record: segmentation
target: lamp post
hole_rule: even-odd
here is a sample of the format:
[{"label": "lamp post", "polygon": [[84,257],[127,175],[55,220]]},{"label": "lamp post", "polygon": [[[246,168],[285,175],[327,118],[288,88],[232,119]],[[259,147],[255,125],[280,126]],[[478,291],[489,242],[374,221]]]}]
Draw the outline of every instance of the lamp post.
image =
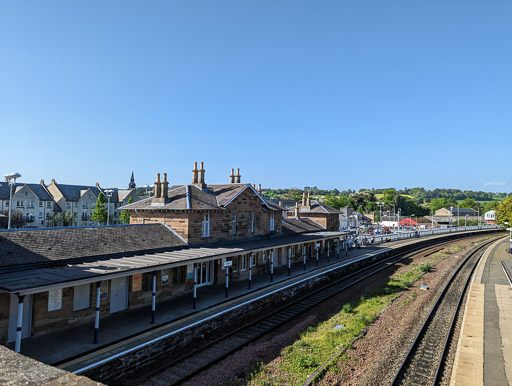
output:
[{"label": "lamp post", "polygon": [[401,208],[398,208],[398,220],[397,224],[398,232],[400,232],[400,220]]},{"label": "lamp post", "polygon": [[410,217],[411,223],[410,221],[410,225],[411,231],[413,226],[412,221],[413,223],[412,217],[416,214],[411,214]]},{"label": "lamp post", "polygon": [[451,211],[450,218],[450,230],[452,227],[452,223],[453,211],[453,207],[450,207],[450,213]]},{"label": "lamp post", "polygon": [[465,227],[467,227],[467,220],[468,214],[466,214],[465,217]]},{"label": "lamp post", "polygon": [[457,206],[457,215],[458,221],[457,225],[459,228],[460,224],[460,209],[458,204]]},{"label": "lamp post", "polygon": [[380,227],[379,232],[381,235],[382,231],[382,207],[384,206],[384,202],[377,202],[377,206],[378,205],[380,210],[379,219]]},{"label": "lamp post", "polygon": [[22,176],[18,173],[11,173],[5,175],[6,181],[8,182],[10,189],[9,203],[8,224],[8,229],[12,228],[11,227],[11,221],[12,203],[12,199],[13,187],[15,186],[16,180],[16,179],[21,177]]},{"label": "lamp post", "polygon": [[109,218],[110,204],[110,200],[112,196],[113,190],[111,189],[109,189],[105,191],[107,198],[108,201],[107,206],[107,225],[109,225]]}]

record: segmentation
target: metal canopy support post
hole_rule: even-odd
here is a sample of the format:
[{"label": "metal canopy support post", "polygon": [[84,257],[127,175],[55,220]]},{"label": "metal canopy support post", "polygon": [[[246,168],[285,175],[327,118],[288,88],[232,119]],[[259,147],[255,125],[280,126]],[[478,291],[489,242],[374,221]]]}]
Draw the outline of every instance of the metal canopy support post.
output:
[{"label": "metal canopy support post", "polygon": [[316,266],[320,265],[319,264],[319,247],[317,244],[316,249]]},{"label": "metal canopy support post", "polygon": [[156,281],[157,275],[156,277],[156,273],[154,270],[152,277],[152,307],[151,320],[151,324],[153,324],[155,323],[155,319],[156,301]]},{"label": "metal canopy support post", "polygon": [[271,250],[271,277],[270,281],[272,282],[273,281],[274,265],[274,250]]},{"label": "metal canopy support post", "polygon": [[327,260],[329,263],[330,253],[330,240],[327,240]]},{"label": "metal canopy support post", "polygon": [[345,251],[345,255],[347,258],[348,254],[348,240],[346,240],[347,241],[344,241]]},{"label": "metal canopy support post", "polygon": [[229,266],[227,266],[226,269],[226,273],[225,290],[225,296],[227,299],[228,295],[229,279]]},{"label": "metal canopy support post", "polygon": [[304,272],[306,269],[306,246],[304,243],[303,248],[303,258],[304,268]]},{"label": "metal canopy support post", "polygon": [[290,245],[287,249],[288,266],[288,276],[291,276],[291,249]]},{"label": "metal canopy support post", "polygon": [[23,314],[23,306],[24,296],[22,295],[18,295],[18,304],[17,325],[16,329],[15,348],[15,352],[19,353],[20,352],[21,344],[22,328]]},{"label": "metal canopy support post", "polygon": [[252,258],[253,254],[251,252],[249,255],[249,276],[248,285],[248,289],[251,289],[252,275],[252,263],[253,259]]},{"label": "metal canopy support post", "polygon": [[101,285],[101,281],[96,282],[96,300],[95,315],[94,336],[94,344],[98,344],[99,321],[100,317],[100,307]]},{"label": "metal canopy support post", "polygon": [[197,263],[194,263],[194,273],[193,292],[193,309],[197,308],[196,307],[197,289]]}]

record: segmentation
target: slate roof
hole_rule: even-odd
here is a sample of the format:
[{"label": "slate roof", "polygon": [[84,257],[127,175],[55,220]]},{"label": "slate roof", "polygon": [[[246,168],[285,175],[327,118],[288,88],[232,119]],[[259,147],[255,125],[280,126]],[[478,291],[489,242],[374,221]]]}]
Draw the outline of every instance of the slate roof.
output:
[{"label": "slate roof", "polygon": [[[15,189],[13,189],[13,195],[20,190],[25,186],[27,186],[38,196],[40,200],[45,201],[53,201],[52,197],[43,185],[39,184],[31,183],[15,183]],[[0,199],[5,200],[9,200],[9,186],[7,182],[0,182]]]},{"label": "slate roof", "polygon": [[100,190],[95,186],[70,185],[62,184],[55,184],[60,191],[66,200],[67,201],[79,201],[82,193],[83,192],[89,189],[91,189],[93,193],[98,197]]},{"label": "slate roof", "polygon": [[[455,216],[459,215],[462,216],[466,215],[475,216],[479,213],[475,210],[470,208],[458,208],[454,207],[452,213]],[[449,211],[451,210],[448,208],[443,208],[445,209]]]},{"label": "slate roof", "polygon": [[300,219],[294,218],[283,218],[282,225],[283,233],[288,234],[298,234],[308,232],[323,231],[326,229],[322,225],[306,217],[306,218],[301,217]]},{"label": "slate roof", "polygon": [[343,236],[347,232],[330,232],[325,230],[320,232],[297,234],[239,242],[233,242],[208,246],[201,246],[184,249],[177,249],[159,252],[153,251],[136,255],[114,256],[84,262],[74,261],[73,264],[42,268],[36,267],[22,271],[0,271],[0,289],[9,292],[19,292],[32,293],[43,292],[57,285],[65,287],[78,283],[82,284],[94,281],[119,277],[125,277],[134,273],[143,273],[175,266],[182,266],[187,264],[215,259],[230,257],[273,248],[293,245],[298,243],[313,242],[327,238]]},{"label": "slate roof", "polygon": [[92,227],[79,227],[21,230],[0,231],[0,270],[4,270],[9,267],[46,266],[60,265],[65,264],[69,261],[81,260],[101,256],[138,253],[142,251],[161,250],[184,246],[185,242],[166,226],[162,224],[146,224],[142,225],[127,225]]},{"label": "slate roof", "polygon": [[152,197],[123,206],[119,209],[126,210],[138,209],[143,210],[223,210],[231,201],[245,190],[250,189],[259,197],[262,203],[272,210],[283,210],[280,207],[272,203],[268,202],[254,191],[253,187],[249,184],[227,184],[223,185],[208,185],[204,191],[195,185],[174,185],[168,191],[168,198],[165,203],[158,203]]},{"label": "slate roof", "polygon": [[[299,203],[299,209],[300,213],[309,213],[330,214],[339,214],[343,213],[341,211],[327,205],[316,200],[311,200],[310,210],[309,211],[303,207],[302,203]],[[293,212],[293,209],[292,209],[287,212]]]}]

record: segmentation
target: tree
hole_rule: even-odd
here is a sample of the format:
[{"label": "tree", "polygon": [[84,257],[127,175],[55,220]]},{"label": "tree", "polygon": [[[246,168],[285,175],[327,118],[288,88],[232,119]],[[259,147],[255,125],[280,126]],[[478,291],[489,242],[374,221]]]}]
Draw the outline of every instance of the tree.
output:
[{"label": "tree", "polygon": [[327,205],[337,209],[343,208],[349,206],[349,201],[348,197],[340,196],[326,196],[324,202]]},{"label": "tree", "polygon": [[483,210],[483,205],[482,205],[474,199],[472,198],[467,198],[463,200],[459,205],[460,208],[469,208],[482,212]]},{"label": "tree", "polygon": [[91,218],[92,221],[96,221],[100,224],[106,224],[107,220],[107,211],[106,207],[105,198],[103,194],[104,193],[100,191],[94,210],[90,218]]},{"label": "tree", "polygon": [[442,197],[444,198],[433,198],[430,204],[430,209],[434,212],[442,208],[448,208],[457,206],[457,202],[455,200],[446,198]]},{"label": "tree", "polygon": [[[130,223],[130,215],[129,211],[125,211],[127,210],[123,211],[122,211],[119,218],[121,223],[127,224]],[[128,204],[129,204],[133,203],[133,196],[130,196],[128,200]]]},{"label": "tree", "polygon": [[512,227],[512,196],[509,196],[499,203],[496,210],[496,215],[497,223],[499,224],[503,224],[508,221],[508,227]]}]

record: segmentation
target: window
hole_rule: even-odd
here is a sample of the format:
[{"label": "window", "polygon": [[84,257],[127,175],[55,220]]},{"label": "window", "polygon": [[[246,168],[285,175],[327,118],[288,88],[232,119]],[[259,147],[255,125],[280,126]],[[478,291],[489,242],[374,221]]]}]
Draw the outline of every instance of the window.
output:
[{"label": "window", "polygon": [[27,218],[26,221],[29,222],[34,222],[34,217],[32,213],[28,213],[30,214],[27,214]]},{"label": "window", "polygon": [[83,204],[83,209],[87,209],[88,207],[86,202],[84,203]]},{"label": "window", "polygon": [[241,257],[240,268],[241,271],[245,271],[247,268],[247,256],[245,255]]},{"label": "window", "polygon": [[30,200],[29,199],[27,206],[29,208],[33,208],[34,206],[34,202]]},{"label": "window", "polygon": [[232,272],[238,272],[238,257],[233,257],[232,260],[233,264],[232,262]]},{"label": "window", "polygon": [[209,237],[210,235],[210,215],[209,213],[205,213],[204,215],[203,213],[202,228],[202,237]]},{"label": "window", "polygon": [[274,213],[272,213],[274,212],[270,213],[270,231],[274,231]]},{"label": "window", "polygon": [[253,211],[251,214],[251,233],[254,233],[254,227],[255,215]]},{"label": "window", "polygon": [[77,208],[78,206],[78,202],[74,202],[74,207]]},{"label": "window", "polygon": [[86,284],[82,285],[76,286],[74,288],[73,311],[76,311],[89,308],[90,306],[90,284]]},{"label": "window", "polygon": [[237,233],[237,215],[235,212],[233,219],[233,235],[236,235]]},{"label": "window", "polygon": [[21,208],[25,205],[23,205],[23,201],[17,201],[16,205],[19,209],[20,206]]},{"label": "window", "polygon": [[257,264],[257,254],[252,254],[251,267],[255,267]]},{"label": "window", "polygon": [[5,203],[5,207],[8,208],[9,206],[9,201],[6,201]]},{"label": "window", "polygon": [[51,201],[48,201],[46,204],[47,209],[51,209],[52,208],[52,204]]},{"label": "window", "polygon": [[68,203],[70,202],[66,203],[66,209],[69,210],[70,208],[70,203]]},{"label": "window", "polygon": [[41,201],[39,201],[39,208],[43,208],[43,202]]},{"label": "window", "polygon": [[182,266],[171,269],[172,273],[172,286],[175,286],[185,284],[186,278],[186,266]]}]

